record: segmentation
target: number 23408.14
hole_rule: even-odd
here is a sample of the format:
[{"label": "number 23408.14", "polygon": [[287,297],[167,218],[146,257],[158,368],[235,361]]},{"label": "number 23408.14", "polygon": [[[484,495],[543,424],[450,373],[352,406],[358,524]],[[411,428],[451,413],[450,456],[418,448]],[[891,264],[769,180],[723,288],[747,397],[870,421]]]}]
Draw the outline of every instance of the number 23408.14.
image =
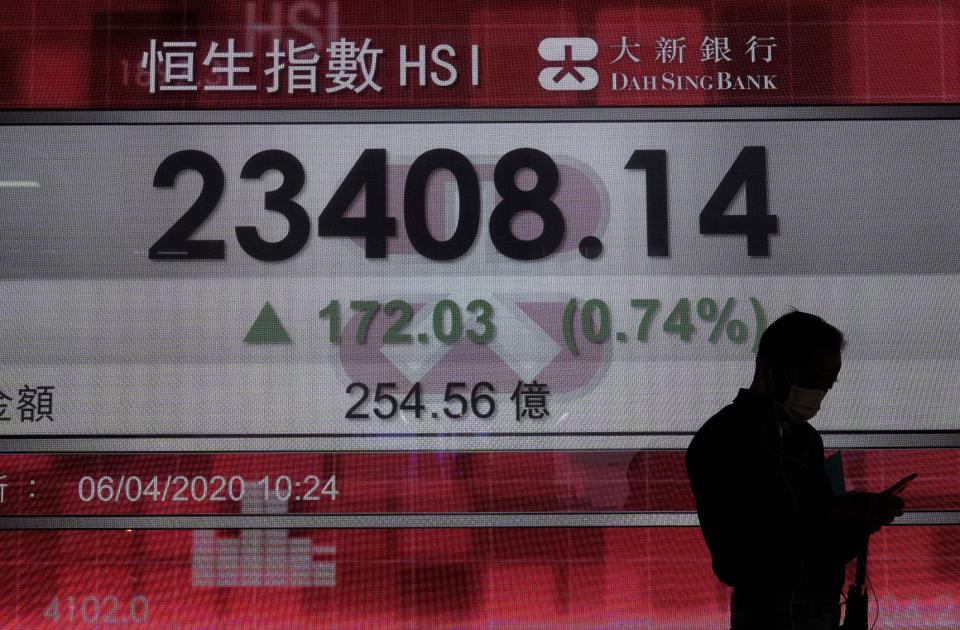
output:
[{"label": "number 23408.14", "polygon": [[[419,155],[406,173],[403,204],[405,228],[412,247],[425,258],[440,261],[455,260],[468,252],[479,234],[481,215],[481,191],[476,169],[468,158],[455,150],[436,148]],[[500,199],[490,215],[489,230],[492,243],[501,254],[513,260],[539,260],[556,252],[565,236],[566,222],[563,213],[552,199],[559,185],[559,168],[548,154],[533,148],[517,148],[503,155],[494,166],[494,184]],[[322,237],[362,237],[366,258],[387,258],[387,238],[397,236],[396,218],[387,216],[387,164],[385,148],[364,150],[317,219],[317,234]],[[747,236],[748,256],[769,256],[769,235],[778,233],[777,216],[768,213],[766,147],[744,146],[698,216],[701,235],[738,234]],[[225,175],[215,157],[195,149],[175,152],[162,161],[153,177],[154,188],[173,188],[180,173],[193,170],[201,175],[203,185],[195,202],[149,249],[150,260],[214,260],[226,258],[224,240],[190,238],[213,213],[223,195]],[[283,150],[273,149],[256,153],[241,167],[241,179],[259,179],[269,171],[277,171],[284,177],[279,188],[265,193],[264,209],[280,214],[289,223],[286,235],[278,241],[264,240],[255,226],[245,225],[234,228],[239,245],[250,257],[269,262],[285,261],[299,253],[307,244],[311,230],[309,212],[295,200],[306,180],[303,165],[295,156]],[[646,172],[647,255],[654,257],[669,257],[667,152],[663,150],[636,150],[623,168]],[[453,235],[439,240],[428,230],[427,189],[431,175],[441,169],[453,174],[458,192],[459,217]],[[533,212],[543,221],[540,235],[524,240],[513,233],[512,220],[522,212]],[[746,213],[741,215],[725,214],[741,189],[745,189]],[[533,172],[537,179],[530,189],[521,189],[515,179],[522,168]],[[365,203],[365,216],[345,216],[362,191]]]}]

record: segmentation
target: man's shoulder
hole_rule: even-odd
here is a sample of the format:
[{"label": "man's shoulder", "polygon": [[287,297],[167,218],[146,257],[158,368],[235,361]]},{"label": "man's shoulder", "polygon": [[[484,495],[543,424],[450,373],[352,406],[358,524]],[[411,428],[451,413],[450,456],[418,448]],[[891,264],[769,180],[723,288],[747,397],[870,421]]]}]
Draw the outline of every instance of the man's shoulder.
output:
[{"label": "man's shoulder", "polygon": [[737,431],[743,427],[745,418],[755,415],[755,405],[751,395],[746,389],[741,389],[734,401],[723,407],[703,423],[696,433],[694,439],[704,440],[704,436],[709,436],[730,431]]},{"label": "man's shoulder", "polygon": [[747,443],[752,443],[757,436],[768,411],[765,401],[746,389],[740,389],[735,399],[729,404],[723,407],[703,423],[692,439],[687,451],[687,460],[703,456],[709,457],[718,452],[724,453],[729,457],[746,447]]},{"label": "man's shoulder", "polygon": [[727,443],[742,429],[742,422],[740,405],[735,401],[722,408],[704,422],[694,435],[687,450],[687,459],[696,458],[699,454],[725,448]]}]

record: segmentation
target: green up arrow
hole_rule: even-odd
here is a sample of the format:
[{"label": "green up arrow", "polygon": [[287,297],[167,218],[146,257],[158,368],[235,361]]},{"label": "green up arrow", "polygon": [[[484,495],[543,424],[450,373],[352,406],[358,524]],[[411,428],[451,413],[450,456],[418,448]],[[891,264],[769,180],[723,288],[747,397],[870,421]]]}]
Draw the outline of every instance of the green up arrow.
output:
[{"label": "green up arrow", "polygon": [[249,344],[292,344],[291,338],[281,323],[273,307],[267,301],[261,310],[255,321],[249,330],[243,341]]}]

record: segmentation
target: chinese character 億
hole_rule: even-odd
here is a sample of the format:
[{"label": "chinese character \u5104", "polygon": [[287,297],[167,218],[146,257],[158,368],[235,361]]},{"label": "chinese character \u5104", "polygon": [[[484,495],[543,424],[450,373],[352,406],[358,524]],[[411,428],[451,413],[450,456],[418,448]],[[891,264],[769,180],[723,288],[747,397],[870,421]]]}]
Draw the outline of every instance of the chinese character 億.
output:
[{"label": "chinese character \u5104", "polygon": [[158,61],[163,69],[163,79],[159,91],[194,91],[198,89],[195,83],[194,62],[194,52],[197,46],[197,42],[179,41],[164,41],[161,45],[162,50],[158,48],[156,39],[150,39],[150,50],[143,52],[140,66],[149,73],[149,92],[154,94],[157,90],[157,73]]},{"label": "chinese character \u5104", "polygon": [[[378,92],[383,88],[374,81],[374,76],[376,72],[378,56],[383,53],[382,49],[370,48],[371,42],[370,38],[365,38],[362,46],[358,47],[355,42],[341,38],[340,40],[332,41],[327,49],[330,56],[328,60],[328,72],[325,76],[332,81],[335,85],[326,89],[327,94],[346,89],[350,89],[358,93],[369,87]],[[358,69],[363,76],[363,82],[355,86]]]},{"label": "chinese character \u5104", "polygon": [[532,420],[541,420],[550,415],[547,405],[547,398],[550,393],[547,385],[535,380],[529,383],[519,382],[510,399],[515,401],[516,413],[516,418],[519,422],[523,418],[528,418]]},{"label": "chinese character \u5104", "polygon": [[19,396],[18,407],[21,422],[38,422],[45,419],[52,421],[53,405],[52,392],[55,386],[40,386],[36,388],[26,385],[17,391]]},{"label": "chinese character \u5104", "polygon": [[773,48],[777,46],[774,37],[762,37],[752,36],[747,43],[747,54],[749,54],[753,63],[757,61],[758,52],[762,52],[763,56],[761,57],[763,61],[768,63],[772,60]]}]

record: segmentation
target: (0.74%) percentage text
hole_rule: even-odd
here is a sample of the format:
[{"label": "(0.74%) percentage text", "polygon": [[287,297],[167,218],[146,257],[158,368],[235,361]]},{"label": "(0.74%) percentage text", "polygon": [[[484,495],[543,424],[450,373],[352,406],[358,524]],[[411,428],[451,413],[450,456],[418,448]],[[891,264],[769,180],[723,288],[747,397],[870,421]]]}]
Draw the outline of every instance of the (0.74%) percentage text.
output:
[{"label": "(0.74%) percentage text", "polygon": [[[734,297],[727,298],[721,308],[715,299],[703,296],[693,306],[690,298],[679,298],[661,325],[664,333],[675,335],[685,342],[689,342],[697,332],[694,315],[699,322],[710,324],[709,343],[718,343],[725,332],[727,340],[740,346],[753,338],[753,352],[757,351],[759,339],[766,327],[766,316],[761,302],[755,297],[749,298],[754,317],[753,335],[747,322],[731,317],[738,303]],[[581,307],[577,298],[572,298],[567,302],[563,315],[563,338],[571,353],[578,356],[577,332],[590,343],[599,344],[611,340],[613,326],[610,306],[601,299],[587,299]],[[664,303],[658,299],[632,299],[630,303],[633,308],[643,312],[636,332],[636,341],[647,342]],[[627,332],[618,332],[614,335],[620,343],[628,342]]]}]

